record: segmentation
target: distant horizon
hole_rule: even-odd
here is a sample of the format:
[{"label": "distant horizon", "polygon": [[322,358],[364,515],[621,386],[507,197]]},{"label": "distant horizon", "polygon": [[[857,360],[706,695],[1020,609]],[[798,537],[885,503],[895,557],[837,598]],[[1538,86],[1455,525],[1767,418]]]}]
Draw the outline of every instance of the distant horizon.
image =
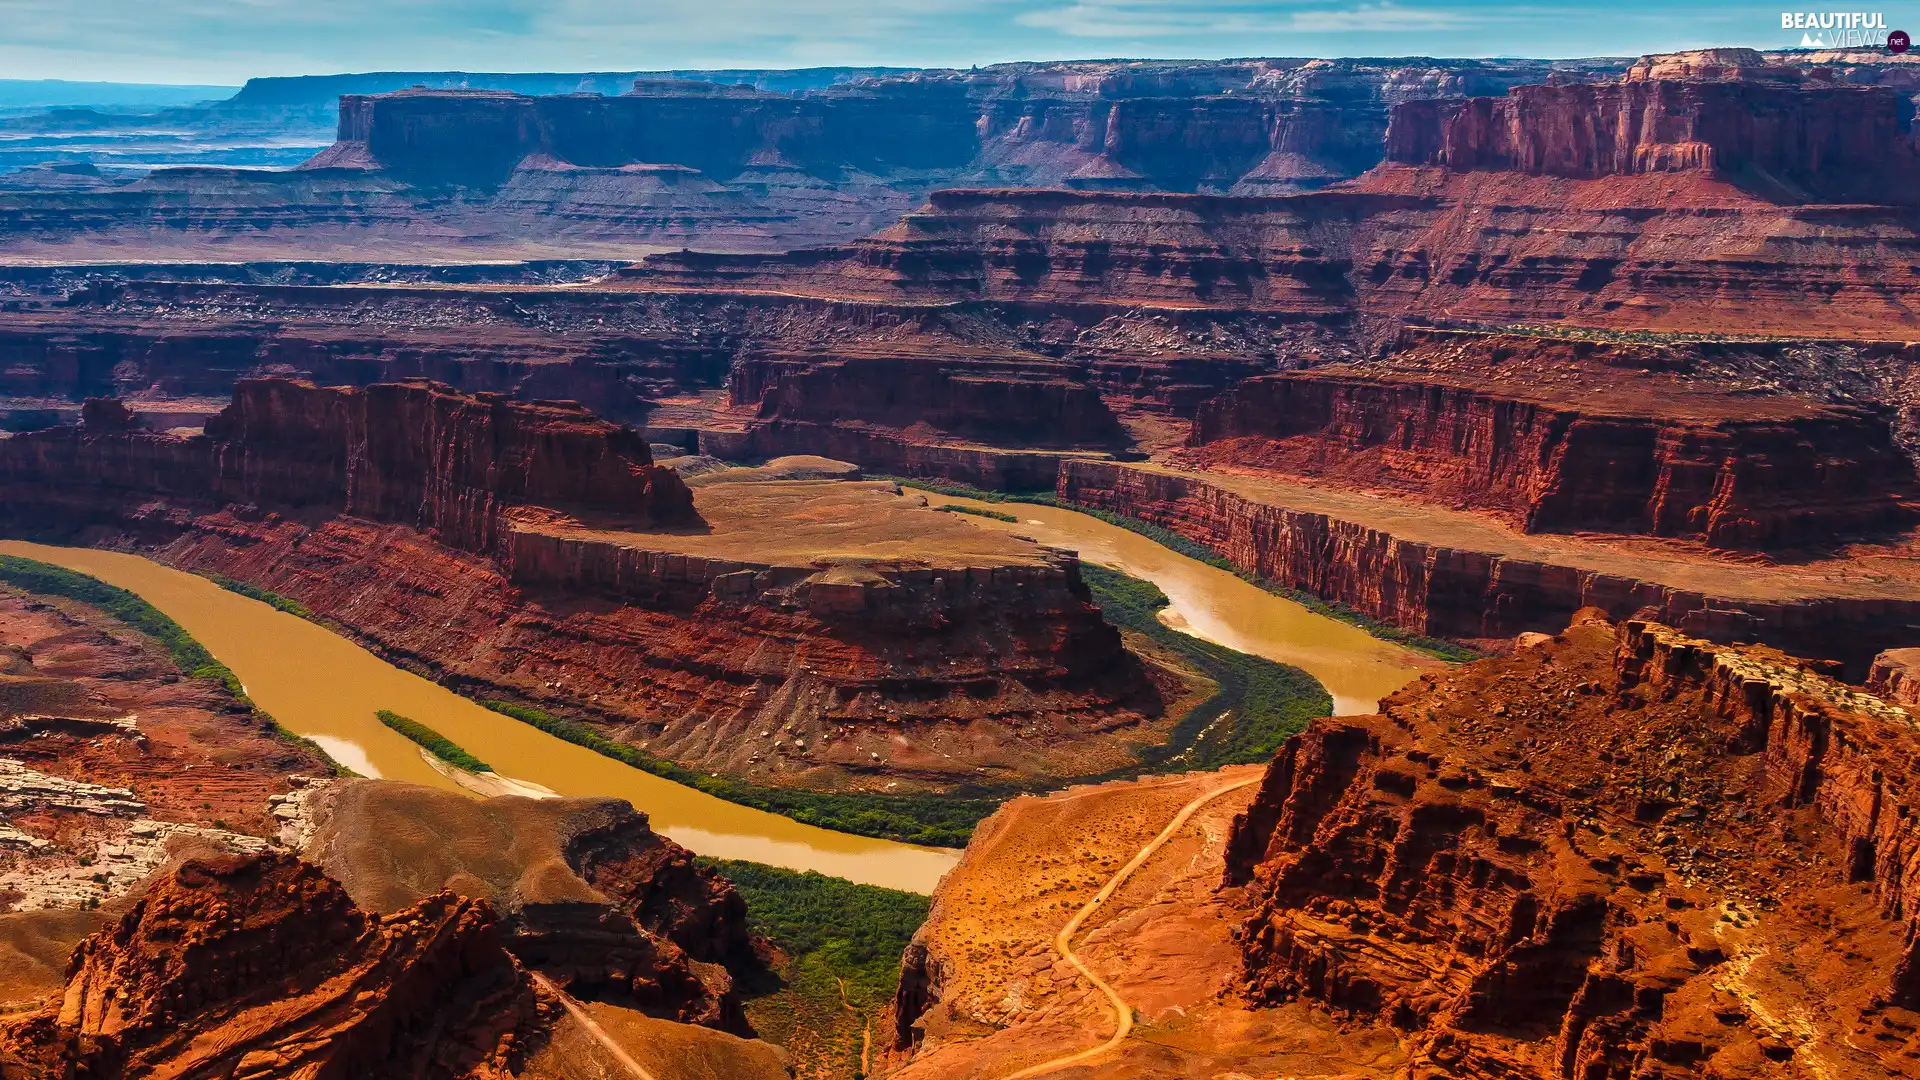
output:
[{"label": "distant horizon", "polygon": [[[75,7],[61,0],[0,0],[7,36],[0,44],[0,69],[11,79],[155,85],[240,86],[251,78],[428,71],[518,74],[738,68],[885,67],[965,69],[1007,63],[1092,59],[1326,58],[1559,59],[1632,56],[1710,47],[1784,48],[1841,45],[1826,32],[1782,28],[1782,5],[1704,0],[1682,8],[1661,0],[1568,4],[1426,0],[650,0],[623,11],[581,0],[421,0],[399,5],[373,0],[245,0],[161,0]],[[1885,26],[1920,31],[1920,4],[1882,5]]]},{"label": "distant horizon", "polygon": [[428,67],[314,71],[292,74],[258,75],[230,83],[145,82],[120,80],[0,77],[0,86],[61,85],[80,87],[116,87],[239,92],[249,82],[268,79],[318,79],[420,74],[470,75],[480,76],[595,75],[681,71],[763,71],[767,72],[856,69],[889,69],[901,71],[949,70],[962,71],[1023,64],[1126,63],[1228,63],[1282,60],[1395,61],[1426,59],[1438,61],[1522,61],[1573,62],[1589,60],[1632,60],[1643,56],[1721,48],[1753,48],[1766,53],[1818,52],[1828,50],[1711,45],[1647,53],[1596,53],[1554,57],[1512,53],[1483,56],[1459,56],[1431,53],[1397,55],[1376,53],[1329,56],[1286,54],[1230,56],[1070,56],[964,65],[839,64],[691,66],[656,68],[434,68]]}]

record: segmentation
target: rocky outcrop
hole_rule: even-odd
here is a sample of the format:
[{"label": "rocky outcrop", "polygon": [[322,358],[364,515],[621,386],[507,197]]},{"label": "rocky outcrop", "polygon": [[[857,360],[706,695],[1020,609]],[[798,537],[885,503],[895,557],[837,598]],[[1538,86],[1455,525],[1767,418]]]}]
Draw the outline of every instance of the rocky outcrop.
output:
[{"label": "rocky outcrop", "polygon": [[355,907],[337,883],[290,856],[267,855],[188,862],[144,896],[116,926],[82,942],[75,953],[65,994],[56,1008],[10,1022],[0,1034],[23,1076],[206,1074],[248,1071],[325,1076],[406,1074],[427,1077],[502,1077],[515,1071],[540,1042],[560,1007],[537,991],[504,947],[501,924],[488,904],[440,892],[392,916],[372,916]]},{"label": "rocky outcrop", "polygon": [[1920,649],[1907,648],[1887,650],[1874,657],[1866,683],[1869,691],[1898,704],[1920,706]]},{"label": "rocky outcrop", "polygon": [[[426,381],[377,385],[363,390],[268,379],[239,381],[231,405],[207,422],[205,434],[185,437],[130,431],[125,426],[56,428],[8,439],[0,455],[10,505],[44,519],[55,505],[87,515],[64,490],[80,477],[133,501],[161,494],[217,506],[232,502],[310,508],[408,525],[464,550],[490,551],[502,537],[502,515],[514,507],[538,504],[653,523],[682,523],[694,520],[690,493],[673,472],[653,465],[644,438],[569,403],[528,405],[496,395],[465,396]],[[122,513],[126,508],[90,489],[81,498],[95,502],[92,512]]]},{"label": "rocky outcrop", "polygon": [[801,454],[852,462],[882,474],[943,479],[1006,491],[1050,489],[1060,461],[1073,452],[1104,452],[1124,446],[1132,440],[1102,395],[1088,362],[1064,363],[1029,354],[952,347],[910,351],[866,346],[825,353],[749,351],[735,363],[729,382],[732,410],[699,434],[702,453],[728,460],[764,459]]},{"label": "rocky outcrop", "polygon": [[[340,880],[355,903],[372,912],[404,911],[442,888],[490,905],[499,913],[504,946],[520,963],[576,997],[639,1010],[660,1018],[751,1034],[735,991],[736,980],[756,978],[765,970],[748,931],[745,902],[727,881],[695,863],[691,853],[650,830],[647,817],[619,800],[504,797],[478,803],[463,793],[381,781],[348,781],[328,791],[307,855]],[[431,835],[423,838],[414,822],[434,822]]]},{"label": "rocky outcrop", "polygon": [[[1832,1075],[1898,1074],[1913,1000],[1910,879],[1913,719],[1905,711],[1822,677],[1767,649],[1716,646],[1637,619],[1615,630],[1594,612],[1557,637],[1413,686],[1383,703],[1383,716],[1320,721],[1284,748],[1229,842],[1227,881],[1245,884],[1253,911],[1240,930],[1249,996],[1271,1004],[1300,997],[1349,1020],[1397,1029],[1423,1076],[1761,1076],[1787,1059]],[[1870,1046],[1818,1032],[1887,1032]],[[1829,931],[1843,934],[1850,946],[1827,966]]]},{"label": "rocky outcrop", "polygon": [[1914,232],[1906,206],[1917,170],[1908,123],[1912,104],[1897,90],[1799,78],[1794,69],[1767,64],[1766,76],[1734,80],[1672,79],[1670,69],[1648,64],[1646,78],[1621,83],[1526,86],[1503,98],[1401,103],[1387,161],[1351,183],[1285,198],[1220,198],[1208,194],[984,189],[940,191],[894,226],[857,243],[774,256],[664,253],[623,274],[643,289],[775,292],[921,303],[985,299],[1057,304],[1241,309],[1361,324],[1370,344],[1381,340],[1367,323],[1421,318],[1485,324],[1565,320],[1592,326],[1726,332],[1748,330],[1875,339],[1912,323],[1897,299],[1915,283],[1894,239]]},{"label": "rocky outcrop", "polygon": [[[1894,444],[1886,413],[1783,396],[1756,399],[1683,388],[1596,366],[1591,379],[1613,381],[1611,395],[1583,386],[1575,399],[1544,380],[1536,355],[1555,347],[1539,339],[1494,336],[1465,346],[1533,375],[1525,384],[1441,378],[1392,368],[1338,365],[1252,379],[1201,407],[1184,458],[1193,464],[1323,478],[1408,493],[1464,508],[1494,510],[1525,531],[1607,531],[1688,537],[1718,548],[1769,548],[1833,544],[1841,537],[1897,526],[1911,519],[1917,493],[1911,460]],[[1398,363],[1418,367],[1418,349]]]},{"label": "rocky outcrop", "polygon": [[1003,65],[972,72],[917,72],[907,77],[881,76],[792,95],[741,85],[643,78],[617,98],[580,93],[533,97],[497,90],[403,90],[377,95],[343,94],[337,144],[307,167],[373,166],[412,180],[495,185],[530,157],[587,167],[671,164],[723,181],[780,167],[817,173],[823,166],[875,175],[907,169],[960,174],[1003,174],[1021,184],[1224,191],[1236,185],[1295,190],[1354,175],[1378,161],[1388,105],[1423,90],[1448,95],[1495,92],[1557,72],[1567,78],[1590,78],[1619,71],[1617,62],[1437,61],[1414,62],[1269,60],[1220,63],[1092,63]]},{"label": "rocky outcrop", "polygon": [[1066,502],[1149,521],[1211,547],[1243,572],[1344,605],[1399,626],[1437,635],[1492,638],[1549,628],[1584,607],[1596,607],[1622,619],[1649,605],[1690,634],[1721,641],[1764,641],[1800,655],[1844,660],[1858,677],[1880,649],[1903,646],[1920,634],[1920,609],[1899,585],[1828,591],[1795,567],[1749,575],[1713,563],[1652,557],[1609,558],[1605,551],[1538,543],[1439,509],[1383,514],[1378,500],[1329,499],[1304,488],[1102,462],[1070,461],[1062,465],[1057,493]]}]

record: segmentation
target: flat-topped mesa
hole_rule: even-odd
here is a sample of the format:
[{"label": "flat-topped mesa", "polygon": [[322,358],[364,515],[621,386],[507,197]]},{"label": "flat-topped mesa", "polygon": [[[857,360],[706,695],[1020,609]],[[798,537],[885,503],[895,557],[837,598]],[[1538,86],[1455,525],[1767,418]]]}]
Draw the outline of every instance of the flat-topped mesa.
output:
[{"label": "flat-topped mesa", "polygon": [[381,169],[407,181],[483,187],[501,184],[524,164],[605,170],[641,166],[695,171],[720,183],[746,172],[849,170],[875,178],[908,169],[937,175],[908,182],[921,191],[975,176],[1032,186],[1265,192],[1309,189],[1358,174],[1379,161],[1388,103],[1415,94],[1490,93],[1549,75],[1588,79],[1619,72],[1618,61],[1379,61],[1275,60],[1196,64],[1103,62],[1052,65],[1005,65],[978,72],[932,71],[885,76],[793,94],[701,81],[642,78],[618,98],[585,93],[530,96],[501,90],[416,88],[386,93],[341,95],[337,143],[307,163],[305,169]]},{"label": "flat-topped mesa", "polygon": [[1645,57],[1619,83],[1515,86],[1502,98],[1409,102],[1396,107],[1387,140],[1387,166],[1435,166],[1455,171],[1499,171],[1579,179],[1695,171],[1724,179],[1772,201],[1787,203],[1910,203],[1920,170],[1913,141],[1911,99],[1891,87],[1846,86],[1805,78],[1799,69],[1770,64],[1746,49]]},{"label": "flat-topped mesa", "polygon": [[1827,404],[1788,395],[1739,395],[1650,369],[1672,360],[1651,346],[1606,346],[1511,335],[1480,336],[1441,333],[1386,361],[1332,365],[1251,379],[1201,407],[1182,458],[1189,464],[1255,473],[1328,478],[1498,514],[1526,532],[1602,531],[1684,537],[1729,550],[1833,544],[1839,537],[1897,527],[1913,520],[1920,496],[1911,459],[1894,443],[1889,414],[1868,407]]},{"label": "flat-topped mesa", "polygon": [[85,425],[24,434],[0,445],[0,472],[10,480],[9,500],[64,504],[96,493],[59,494],[79,477],[134,499],[158,495],[289,508],[316,508],[417,528],[451,546],[480,553],[493,550],[509,510],[528,505],[614,517],[643,526],[696,522],[690,493],[672,470],[655,466],[643,437],[569,402],[523,403],[495,394],[462,395],[443,385],[419,380],[357,388],[323,388],[287,379],[250,379],[237,382],[232,404],[208,422],[204,434],[184,437],[134,430],[120,409],[89,403]]},{"label": "flat-topped mesa", "polygon": [[711,84],[645,81],[619,98],[588,94],[531,96],[501,91],[416,89],[377,95],[342,96],[338,142],[302,168],[373,167],[415,184],[497,188],[521,167],[604,170],[649,166],[726,181],[747,170],[828,164],[879,174],[893,169],[957,169],[979,150],[974,112],[961,94],[910,94],[914,108],[888,112],[887,102],[868,96],[801,97],[740,87],[718,92]]}]

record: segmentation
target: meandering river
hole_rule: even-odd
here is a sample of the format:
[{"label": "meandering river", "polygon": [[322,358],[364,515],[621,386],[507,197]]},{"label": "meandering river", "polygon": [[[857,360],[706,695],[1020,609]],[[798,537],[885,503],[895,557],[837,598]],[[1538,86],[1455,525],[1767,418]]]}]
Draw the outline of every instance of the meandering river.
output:
[{"label": "meandering river", "polygon": [[[647,813],[656,829],[697,853],[816,871],[861,882],[928,894],[958,853],[833,832],[727,802],[615,761],[488,710],[420,676],[404,671],[323,627],[219,587],[205,578],[122,553],[0,540],[0,552],[66,566],[134,592],[179,623],[239,677],[251,698],[288,728],[319,743],[340,762],[365,775],[448,788],[459,786],[408,740],[377,722],[375,712],[386,708],[424,722],[499,770],[504,791],[625,798]],[[1169,625],[1227,646],[1304,668],[1329,688],[1338,714],[1372,711],[1374,700],[1404,684],[1433,662],[1252,586],[1241,579],[1084,514],[1043,506],[971,504],[1020,515],[1018,525],[969,517],[983,527],[1011,529],[1050,545],[1076,549],[1087,560],[1155,582],[1173,601],[1162,617]],[[931,495],[935,502],[971,502]]]},{"label": "meandering river", "polygon": [[936,505],[954,504],[1018,516],[1015,524],[971,515],[968,519],[982,526],[1015,532],[1045,544],[1077,551],[1083,560],[1153,582],[1172,600],[1160,617],[1166,625],[1233,649],[1299,667],[1318,679],[1332,694],[1336,716],[1374,713],[1378,699],[1404,686],[1423,670],[1443,666],[1425,655],[1374,637],[1350,624],[1315,613],[1298,603],[1276,596],[1228,572],[1173,551],[1141,535],[1080,512],[1035,504],[992,503],[921,492]]},{"label": "meandering river", "polygon": [[453,789],[457,784],[432,766],[414,743],[377,722],[376,711],[387,708],[432,727],[510,779],[564,796],[619,796],[647,813],[654,828],[699,854],[815,871],[864,883],[929,894],[958,853],[835,832],[719,799],[592,752],[488,709],[389,663],[326,628],[221,588],[205,578],[124,553],[4,541],[0,552],[64,566],[136,593],[180,624],[240,678],[249,696],[288,729],[316,740],[336,759],[363,775]]}]

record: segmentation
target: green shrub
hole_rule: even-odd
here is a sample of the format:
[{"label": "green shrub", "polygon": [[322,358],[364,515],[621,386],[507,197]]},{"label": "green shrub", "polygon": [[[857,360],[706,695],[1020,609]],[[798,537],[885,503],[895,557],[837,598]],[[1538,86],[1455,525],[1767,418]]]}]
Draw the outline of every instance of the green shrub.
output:
[{"label": "green shrub", "polygon": [[531,725],[554,736],[661,777],[735,803],[788,816],[801,822],[839,831],[930,846],[963,847],[976,824],[998,807],[999,798],[968,797],[970,793],[889,795],[821,792],[765,787],[726,777],[718,777],[652,756],[639,748],[608,738],[584,723],[558,718],[540,709],[499,701],[481,701],[485,707]]},{"label": "green shrub", "polygon": [[315,618],[312,610],[300,602],[257,585],[215,573],[206,573],[206,577],[224,589],[268,604],[278,610],[309,620]]},{"label": "green shrub", "polygon": [[1299,669],[1212,643],[1166,627],[1156,616],[1170,601],[1154,584],[1091,564],[1081,570],[1097,604],[1112,623],[1140,634],[1194,666],[1216,684],[1216,692],[1181,716],[1167,743],[1141,751],[1142,764],[1151,771],[1203,769],[1268,760],[1289,735],[1302,729],[1310,719],[1331,713],[1332,699],[1318,681]]},{"label": "green shrub", "polygon": [[1018,523],[1021,519],[1016,515],[996,511],[959,505],[944,505],[933,508],[938,511],[982,517],[1009,523]]},{"label": "green shrub", "polygon": [[451,766],[473,773],[493,773],[493,768],[428,726],[384,708],[375,714],[383,725],[401,734]]},{"label": "green shrub", "polygon": [[863,1038],[872,1036],[897,989],[901,954],[929,912],[929,897],[858,884],[812,872],[799,872],[748,862],[702,858],[697,861],[728,878],[747,902],[749,927],[772,942],[791,959],[773,980],[745,987],[747,1012],[760,1036],[788,1049],[804,1076],[858,1076]]}]

